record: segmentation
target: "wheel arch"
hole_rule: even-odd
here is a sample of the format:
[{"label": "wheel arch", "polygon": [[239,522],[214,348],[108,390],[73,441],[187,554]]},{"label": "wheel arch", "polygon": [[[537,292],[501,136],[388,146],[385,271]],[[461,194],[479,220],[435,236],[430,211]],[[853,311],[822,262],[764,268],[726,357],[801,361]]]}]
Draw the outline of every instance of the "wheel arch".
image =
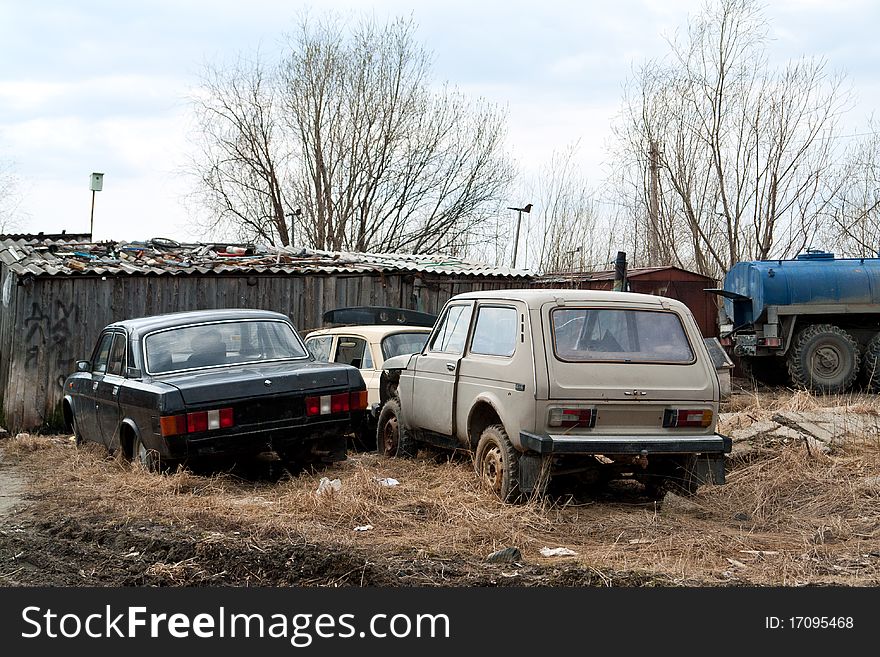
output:
[{"label": "wheel arch", "polygon": [[62,402],[62,413],[65,431],[72,432],[74,429],[73,423],[74,423],[73,399],[71,395],[64,395]]},{"label": "wheel arch", "polygon": [[477,397],[472,405],[468,415],[467,424],[467,429],[468,441],[471,449],[475,450],[482,434],[486,427],[496,424],[505,425],[505,431],[510,434],[498,409],[500,405],[496,399],[494,399],[489,395],[484,394]]},{"label": "wheel arch", "polygon": [[121,423],[118,432],[120,447],[126,458],[133,459],[133,446],[136,438],[141,438],[141,434],[135,422],[129,418],[124,418]]}]

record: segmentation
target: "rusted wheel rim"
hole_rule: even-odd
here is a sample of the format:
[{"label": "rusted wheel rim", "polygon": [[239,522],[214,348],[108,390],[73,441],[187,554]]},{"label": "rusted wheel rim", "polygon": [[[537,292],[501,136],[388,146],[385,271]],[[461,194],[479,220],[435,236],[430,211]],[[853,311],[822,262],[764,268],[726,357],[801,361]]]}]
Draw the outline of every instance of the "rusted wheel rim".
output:
[{"label": "rusted wheel rim", "polygon": [[383,436],[382,434],[384,453],[387,455],[393,455],[396,450],[398,439],[398,422],[396,417],[391,417],[385,424],[383,428]]},{"label": "rusted wheel rim", "polygon": [[484,453],[481,471],[483,480],[489,488],[497,493],[501,490],[503,484],[504,466],[500,448],[495,445]]},{"label": "rusted wheel rim", "polygon": [[823,346],[818,349],[815,354],[813,360],[814,371],[822,377],[829,378],[837,375],[841,368],[841,355],[839,351],[832,346]]}]

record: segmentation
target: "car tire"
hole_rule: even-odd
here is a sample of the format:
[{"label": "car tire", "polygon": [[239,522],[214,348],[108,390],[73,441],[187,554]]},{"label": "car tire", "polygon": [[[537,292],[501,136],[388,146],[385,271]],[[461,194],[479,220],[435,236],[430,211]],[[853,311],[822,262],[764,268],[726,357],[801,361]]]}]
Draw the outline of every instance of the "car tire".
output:
[{"label": "car tire", "polygon": [[483,484],[503,501],[508,502],[516,501],[520,498],[519,479],[519,456],[502,425],[490,425],[483,430],[477,445],[474,464],[478,476]]},{"label": "car tire", "polygon": [[162,464],[158,452],[147,448],[139,436],[135,436],[132,443],[131,462],[134,467],[141,468],[148,472],[160,472]]},{"label": "car tire", "polygon": [[70,422],[74,440],[75,446],[78,448],[82,446],[84,442],[84,439],[78,427],[76,419],[75,413],[71,412],[71,420]]},{"label": "car tire", "polygon": [[851,386],[858,374],[860,357],[858,345],[849,333],[832,324],[815,324],[807,327],[798,333],[789,353],[787,365],[792,384],[828,395],[843,392]]},{"label": "car tire", "polygon": [[403,422],[401,418],[401,408],[399,400],[391,397],[384,405],[378,419],[376,436],[377,452],[387,457],[414,457],[417,452],[417,445],[409,429]]}]

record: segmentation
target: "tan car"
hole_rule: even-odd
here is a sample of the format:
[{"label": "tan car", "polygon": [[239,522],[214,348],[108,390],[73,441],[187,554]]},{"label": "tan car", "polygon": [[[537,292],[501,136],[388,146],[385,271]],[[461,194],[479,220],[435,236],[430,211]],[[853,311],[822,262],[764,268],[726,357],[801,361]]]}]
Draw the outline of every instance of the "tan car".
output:
[{"label": "tan car", "polygon": [[367,387],[368,421],[361,434],[361,448],[375,449],[375,432],[380,404],[379,384],[383,365],[388,358],[421,350],[431,329],[421,326],[381,325],[366,325],[362,326],[349,326],[320,329],[308,333],[305,338],[305,346],[318,362],[329,362],[353,365],[359,369]]},{"label": "tan car", "polygon": [[466,448],[473,453],[477,474],[504,500],[543,491],[551,474],[578,473],[591,480],[635,478],[656,495],[671,481],[687,492],[704,483],[724,483],[724,454],[731,450],[730,439],[715,433],[720,393],[718,376],[692,313],[679,301],[658,296],[587,290],[523,289],[466,293],[448,300],[424,348],[415,354],[396,357],[385,361],[381,391],[383,405],[377,425],[379,450],[387,455],[414,455],[420,442],[453,449]]}]

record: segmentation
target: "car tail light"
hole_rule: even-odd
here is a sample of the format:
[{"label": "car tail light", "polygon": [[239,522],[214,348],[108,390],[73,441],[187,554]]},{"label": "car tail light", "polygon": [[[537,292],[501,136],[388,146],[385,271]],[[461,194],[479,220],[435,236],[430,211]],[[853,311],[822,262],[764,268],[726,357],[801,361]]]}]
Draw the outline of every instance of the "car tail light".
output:
[{"label": "car tail light", "polygon": [[352,410],[365,410],[368,406],[368,394],[366,390],[350,393],[351,400],[350,401],[350,406]]},{"label": "car tail light", "polygon": [[[366,391],[358,392],[306,397],[305,402],[305,410],[307,416],[324,415],[342,413],[348,412],[353,409],[361,409],[366,408]],[[361,401],[363,401],[363,406],[360,406]],[[359,397],[363,394],[363,400]]]},{"label": "car tail light", "polygon": [[189,433],[193,433],[230,427],[234,427],[234,415],[232,407],[227,408],[193,412],[185,414],[170,416],[164,416],[160,418],[160,428],[164,437]]},{"label": "car tail light", "polygon": [[549,412],[548,425],[553,427],[584,428],[594,428],[597,414],[595,408],[558,408],[551,408]]},{"label": "car tail light", "polygon": [[162,437],[166,437],[183,434],[187,432],[187,420],[186,415],[160,416],[160,425]]},{"label": "car tail light", "polygon": [[672,409],[666,409],[664,413],[663,422],[663,427],[668,428],[695,427],[707,427],[711,425],[713,418],[713,411],[709,410],[694,410]]}]

